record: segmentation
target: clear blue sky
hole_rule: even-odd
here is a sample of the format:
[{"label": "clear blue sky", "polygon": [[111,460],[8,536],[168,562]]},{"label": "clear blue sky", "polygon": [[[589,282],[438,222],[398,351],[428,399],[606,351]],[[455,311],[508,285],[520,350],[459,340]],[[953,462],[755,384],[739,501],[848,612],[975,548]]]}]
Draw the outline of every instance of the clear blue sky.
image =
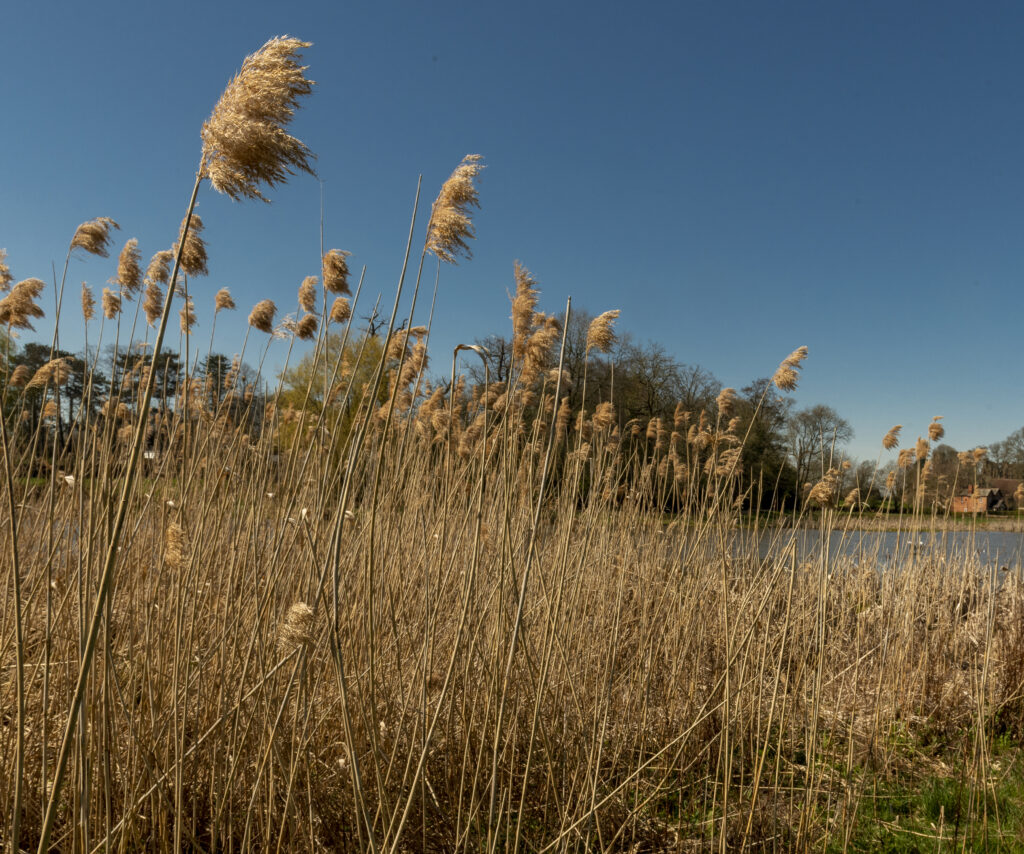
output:
[{"label": "clear blue sky", "polygon": [[[885,430],[899,421],[911,442],[937,413],[946,416],[947,441],[961,448],[999,439],[1024,424],[1024,397],[1019,392],[1019,330],[1024,312],[1024,112],[1022,105],[1024,5],[891,2],[856,3],[337,3],[11,3],[5,8],[0,149],[0,240],[16,278],[51,277],[77,224],[98,215],[112,216],[123,225],[117,243],[137,236],[144,258],[173,242],[200,152],[199,128],[242,59],[273,35],[290,34],[315,43],[305,55],[317,87],[292,127],[315,152],[326,193],[327,245],[352,250],[354,265],[367,264],[367,291],[391,296],[397,279],[417,176],[424,174],[424,217],[439,186],[466,152],[486,156],[473,260],[442,271],[433,364],[440,372],[453,343],[507,330],[513,260],[520,259],[541,281],[543,310],[561,310],[567,295],[593,313],[620,307],[622,330],[662,342],[682,361],[700,364],[734,387],[769,373],[797,345],[810,346],[797,404],[830,403],[855,426],[854,454],[873,459]],[[232,203],[205,187],[199,200],[210,252],[210,277],[196,282],[199,342],[205,346],[216,288],[230,286],[241,311],[218,327],[218,351],[238,351],[249,306],[268,296],[292,311],[301,277],[318,272],[320,184],[301,175],[272,194],[273,204]],[[61,327],[64,346],[81,346],[76,290],[83,279],[99,291],[115,267],[113,258],[72,261],[70,323]]]}]

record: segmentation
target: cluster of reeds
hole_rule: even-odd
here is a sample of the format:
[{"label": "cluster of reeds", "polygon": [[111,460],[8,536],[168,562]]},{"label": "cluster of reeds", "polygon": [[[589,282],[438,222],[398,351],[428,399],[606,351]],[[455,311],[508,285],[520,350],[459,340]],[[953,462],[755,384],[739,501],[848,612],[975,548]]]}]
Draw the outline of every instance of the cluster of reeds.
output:
[{"label": "cluster of reeds", "polygon": [[[676,411],[673,420],[620,421],[610,388],[593,411],[572,410],[561,359],[566,318],[540,311],[538,282],[515,265],[510,378],[471,386],[463,374],[466,359],[488,358],[479,344],[456,347],[447,381],[429,372],[430,322],[416,325],[415,305],[425,261],[452,262],[467,255],[481,163],[471,155],[442,187],[427,224],[405,329],[396,326],[405,284],[404,268],[388,323],[376,337],[356,331],[346,251],[325,253],[321,275],[299,285],[299,316],[276,327],[277,305],[264,299],[249,314],[249,329],[312,343],[315,367],[299,402],[260,392],[241,380],[242,353],[215,382],[188,371],[173,393],[159,394],[160,366],[140,352],[102,401],[87,398],[73,416],[61,399],[68,366],[56,358],[33,376],[6,375],[1,425],[4,485],[0,617],[0,818],[11,849],[68,850],[658,851],[817,848],[849,839],[872,783],[905,767],[907,739],[928,735],[964,758],[962,775],[984,814],[992,735],[1024,727],[1024,588],[962,553],[904,552],[886,569],[879,552],[837,558],[832,542],[855,517],[838,496],[838,470],[810,488],[821,515],[822,548],[806,551],[787,533],[744,514],[760,486],[739,476],[747,434],[727,388],[712,411]],[[202,180],[236,197],[262,197],[260,188],[310,166],[312,154],[283,128],[309,86],[297,61],[298,40],[275,39],[247,61],[203,129],[204,151],[191,202],[173,249],[157,253],[143,275],[137,244],[127,242],[98,320],[91,294],[83,293],[83,316],[89,324],[128,326],[126,308],[139,296],[159,354],[182,275],[200,275],[207,259],[192,210]],[[40,281],[15,284],[0,302],[0,316],[11,330],[39,318]],[[195,302],[221,312],[236,307],[228,291],[209,296],[194,287],[180,300],[182,347],[187,346]],[[105,256],[115,223],[102,217],[78,228],[69,248]],[[587,358],[597,359],[614,343],[616,310],[595,318],[586,340]],[[792,391],[808,351],[799,347],[778,366],[775,387]],[[29,390],[53,404],[35,424],[23,424]]]}]

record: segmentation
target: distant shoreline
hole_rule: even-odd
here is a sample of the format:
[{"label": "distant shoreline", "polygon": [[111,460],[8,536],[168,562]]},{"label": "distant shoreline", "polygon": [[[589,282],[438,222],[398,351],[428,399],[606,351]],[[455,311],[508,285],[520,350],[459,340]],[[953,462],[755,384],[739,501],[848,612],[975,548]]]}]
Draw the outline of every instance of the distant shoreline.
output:
[{"label": "distant shoreline", "polygon": [[[916,518],[911,515],[871,515],[843,514],[836,517],[832,530],[847,531],[911,532],[988,531],[1024,534],[1024,517],[1010,516],[942,517],[925,516]],[[797,519],[790,516],[779,516],[768,523],[767,527],[813,530],[820,528],[821,520],[816,516]]]}]

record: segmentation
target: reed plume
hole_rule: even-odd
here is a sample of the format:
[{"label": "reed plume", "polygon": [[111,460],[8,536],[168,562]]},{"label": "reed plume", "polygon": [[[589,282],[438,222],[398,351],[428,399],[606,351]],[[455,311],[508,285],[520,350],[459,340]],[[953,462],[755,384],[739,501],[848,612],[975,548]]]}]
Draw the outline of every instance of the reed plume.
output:
[{"label": "reed plume", "polygon": [[[192,213],[188,229],[184,241],[184,245],[181,249],[180,269],[190,276],[207,275],[208,271],[207,265],[208,257],[206,246],[200,235],[204,227],[201,217],[196,213]],[[179,237],[172,251],[175,255],[178,252],[182,234],[185,230],[186,219],[182,221],[179,231]]]},{"label": "reed plume", "polygon": [[928,456],[930,448],[929,442],[925,439],[919,436],[915,445],[915,456],[917,461],[924,461]]},{"label": "reed plume", "polygon": [[6,262],[7,252],[5,249],[0,249],[0,292],[6,292],[9,288],[13,278],[9,268]]},{"label": "reed plume", "polygon": [[48,362],[41,366],[35,373],[25,388],[30,389],[44,387],[52,381],[55,385],[64,385],[70,377],[71,369],[66,359],[62,357]]},{"label": "reed plume", "polygon": [[988,448],[979,446],[973,450],[973,459],[976,464],[984,461],[987,458]]},{"label": "reed plume", "polygon": [[476,237],[468,211],[473,207],[479,208],[478,192],[473,182],[483,168],[480,155],[467,155],[443,185],[439,194],[433,205],[428,227],[427,248],[443,261],[454,264],[460,255],[468,259],[473,255],[466,241]]},{"label": "reed plume", "polygon": [[897,459],[897,464],[899,468],[904,469],[911,467],[914,463],[915,459],[915,449],[906,448],[900,450]]},{"label": "reed plume", "polygon": [[823,507],[831,506],[835,504],[837,496],[837,491],[839,484],[839,471],[835,468],[830,468],[823,478],[811,488],[808,498]]},{"label": "reed plume", "polygon": [[70,245],[71,249],[80,248],[91,254],[107,258],[109,254],[109,247],[112,241],[111,230],[121,228],[114,220],[108,217],[99,217],[79,225],[75,232]]},{"label": "reed plume", "polygon": [[592,417],[593,426],[598,430],[603,430],[609,427],[614,423],[615,417],[615,411],[612,403],[605,401],[598,404]]},{"label": "reed plume", "polygon": [[102,304],[104,315],[107,319],[113,319],[121,310],[121,299],[120,294],[105,287],[102,296]]},{"label": "reed plume", "polygon": [[0,300],[0,324],[15,329],[34,329],[31,323],[31,319],[44,317],[44,313],[36,302],[45,287],[45,283],[37,278],[29,278],[17,283],[4,298]]},{"label": "reed plume", "polygon": [[83,319],[87,321],[91,320],[95,314],[95,300],[91,290],[85,282],[82,282],[82,289],[81,300]]},{"label": "reed plume", "polygon": [[519,362],[524,356],[527,342],[534,322],[534,315],[539,291],[536,287],[537,281],[528,270],[517,260],[514,265],[514,277],[516,288],[516,293],[512,301],[513,343],[513,358]]},{"label": "reed plume", "polygon": [[167,285],[170,271],[170,265],[174,258],[174,252],[171,250],[160,250],[152,256],[146,271],[146,279],[150,282]]},{"label": "reed plume", "polygon": [[730,417],[736,398],[736,389],[729,387],[725,387],[719,394],[716,401],[720,417],[726,419]]},{"label": "reed plume", "polygon": [[216,292],[215,301],[215,315],[222,310],[234,310],[236,306],[228,288],[222,288]]},{"label": "reed plume", "polygon": [[160,318],[163,307],[163,294],[158,283],[154,280],[148,280],[145,293],[145,298],[142,306],[149,326],[153,327]]},{"label": "reed plume", "polygon": [[882,445],[885,450],[891,450],[895,448],[899,445],[899,434],[902,428],[902,425],[895,425],[887,432],[882,441]]},{"label": "reed plume", "polygon": [[255,305],[250,314],[248,320],[249,325],[258,330],[269,334],[273,334],[273,322],[276,311],[276,306],[273,301],[267,299],[259,302]]},{"label": "reed plume", "polygon": [[241,69],[228,84],[201,132],[203,142],[200,175],[208,178],[215,189],[235,200],[244,198],[268,200],[259,190],[261,183],[271,187],[283,182],[298,170],[313,174],[311,163],[315,156],[304,144],[284,130],[292,119],[300,98],[311,93],[313,82],[305,78],[306,67],[299,64],[300,51],[311,44],[285,36],[272,38],[256,52],[245,59]]},{"label": "reed plume", "polygon": [[138,242],[137,238],[131,238],[126,243],[119,256],[117,276],[111,279],[110,283],[120,285],[123,294],[130,299],[132,295],[140,290],[142,286],[142,273],[140,265],[141,256],[138,247]]},{"label": "reed plume", "polygon": [[186,533],[183,527],[176,522],[171,522],[166,526],[165,533],[164,562],[173,569],[182,569],[187,563],[188,559],[189,545]]},{"label": "reed plume", "polygon": [[523,385],[531,385],[546,367],[550,355],[561,334],[561,324],[557,317],[536,313],[534,317],[534,325],[536,329],[527,341],[521,377]]},{"label": "reed plume", "polygon": [[308,276],[303,279],[298,291],[298,303],[301,309],[305,312],[311,312],[315,309],[316,303],[316,288],[318,281],[317,276]]},{"label": "reed plume", "polygon": [[943,416],[935,416],[928,429],[928,433],[930,441],[937,441],[943,438],[945,434],[944,426],[940,422]]},{"label": "reed plume", "polygon": [[25,386],[32,375],[31,369],[27,366],[23,364],[15,367],[9,381],[9,385],[16,388],[21,388]]},{"label": "reed plume", "polygon": [[345,297],[339,296],[333,302],[330,313],[330,321],[338,323],[346,322],[351,316],[351,307],[349,301]]},{"label": "reed plume", "polygon": [[310,313],[306,313],[295,325],[295,334],[301,340],[313,340],[316,336],[318,325],[318,320],[317,315]]},{"label": "reed plume", "polygon": [[187,297],[183,306],[180,311],[180,327],[183,334],[187,335],[191,334],[191,330],[196,322],[193,299],[189,296]]},{"label": "reed plume", "polygon": [[787,357],[779,366],[772,378],[772,382],[782,391],[792,391],[796,389],[799,376],[797,372],[800,370],[801,364],[808,354],[807,346],[801,346]]},{"label": "reed plume", "polygon": [[329,292],[344,295],[350,295],[350,290],[348,281],[349,271],[347,260],[351,252],[338,249],[332,249],[323,255],[322,264],[322,277],[324,286]]},{"label": "reed plume", "polygon": [[592,320],[588,329],[586,341],[586,350],[588,354],[591,349],[595,349],[599,352],[608,353],[615,341],[614,323],[620,314],[620,310],[611,310],[603,313]]},{"label": "reed plume", "polygon": [[[283,652],[290,652],[296,648],[305,647],[312,643],[315,620],[314,612],[310,606],[302,602],[296,602],[288,609],[279,631],[279,640]],[[306,510],[302,510],[303,514],[306,514]]]}]

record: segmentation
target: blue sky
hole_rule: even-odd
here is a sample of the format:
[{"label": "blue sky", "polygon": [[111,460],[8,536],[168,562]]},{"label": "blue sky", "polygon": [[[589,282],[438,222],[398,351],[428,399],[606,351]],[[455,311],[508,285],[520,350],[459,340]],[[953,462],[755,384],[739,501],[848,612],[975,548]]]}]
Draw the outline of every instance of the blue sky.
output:
[{"label": "blue sky", "polygon": [[[832,405],[855,426],[854,455],[874,459],[883,433],[898,421],[912,441],[937,413],[946,416],[947,441],[961,448],[999,439],[1024,424],[1024,398],[1018,393],[1019,331],[1024,310],[1024,112],[1020,107],[1024,6],[1006,3],[663,3],[234,3],[7,4],[0,95],[0,238],[15,277],[51,278],[78,223],[103,214],[121,222],[118,244],[137,236],[145,259],[174,240],[200,153],[199,128],[242,59],[273,35],[288,33],[315,43],[305,56],[317,86],[292,128],[314,150],[326,194],[326,245],[352,250],[354,266],[367,265],[367,293],[390,299],[398,277],[417,177],[425,181],[419,233],[439,186],[466,152],[486,157],[473,260],[442,269],[434,352],[437,371],[456,342],[507,331],[513,261],[519,258],[540,280],[543,310],[561,310],[567,295],[592,313],[620,307],[622,331],[661,342],[681,360],[705,366],[730,386],[768,374],[797,345],[810,347],[796,403]],[[240,348],[248,307],[265,297],[292,311],[302,276],[318,273],[320,184],[305,174],[271,193],[273,204],[233,203],[206,187],[199,198],[210,254],[210,276],[194,283],[200,326],[195,339],[206,347],[214,291],[227,285],[241,308],[237,317],[218,324],[216,349],[232,354]],[[68,277],[74,299],[61,343],[80,347],[76,290],[83,279],[99,290],[113,273],[113,259],[75,258]]]}]

